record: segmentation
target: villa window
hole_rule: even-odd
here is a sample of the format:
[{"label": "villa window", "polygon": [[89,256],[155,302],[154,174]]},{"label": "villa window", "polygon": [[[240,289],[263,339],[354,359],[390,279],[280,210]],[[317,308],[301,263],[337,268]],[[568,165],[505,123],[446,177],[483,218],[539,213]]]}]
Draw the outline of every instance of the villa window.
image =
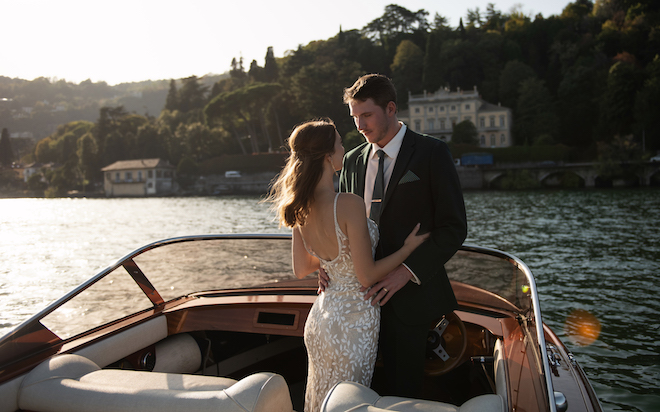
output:
[{"label": "villa window", "polygon": [[440,120],[440,129],[445,129],[445,120]]},{"label": "villa window", "polygon": [[465,107],[466,110],[470,110],[470,104],[466,104]]},{"label": "villa window", "polygon": [[432,107],[428,107],[428,112],[433,112],[434,110],[435,109],[431,106]]},{"label": "villa window", "polygon": [[420,109],[419,107],[415,107],[414,110],[414,111],[416,114],[420,113]]},{"label": "villa window", "polygon": [[428,122],[428,129],[430,130],[434,130],[435,128],[434,119],[428,119],[427,124]]},{"label": "villa window", "polygon": [[499,117],[500,121],[500,127],[505,127],[505,116],[502,115]]},{"label": "villa window", "polygon": [[147,173],[147,175],[149,179],[153,178],[153,171],[151,170],[150,169]]},{"label": "villa window", "polygon": [[480,145],[484,146],[486,141],[486,140],[484,135],[481,135],[480,140]]},{"label": "villa window", "polygon": [[501,134],[501,145],[505,145],[506,143],[506,138],[505,134]]},{"label": "villa window", "polygon": [[421,120],[415,120],[415,130],[420,131],[421,131]]},{"label": "villa window", "polygon": [[493,133],[490,137],[490,144],[491,146],[495,146],[496,144],[496,137]]},{"label": "villa window", "polygon": [[491,127],[495,127],[495,117],[493,116],[492,115],[489,119],[490,128]]},{"label": "villa window", "polygon": [[454,105],[452,105],[451,108],[452,111],[455,111],[456,110],[456,106]]},{"label": "villa window", "polygon": [[162,177],[162,172],[161,170],[157,170],[156,173],[156,177],[158,178],[162,178],[163,176]]},{"label": "villa window", "polygon": [[443,112],[445,111],[445,107],[444,106],[440,106],[440,111]]},{"label": "villa window", "polygon": [[115,179],[116,182],[120,182],[121,181],[120,174],[119,172],[116,172]]},{"label": "villa window", "polygon": [[482,128],[486,127],[485,126],[485,118],[483,117],[481,117],[479,121],[479,126]]},{"label": "villa window", "polygon": [[126,172],[125,175],[125,180],[129,182],[133,181],[132,180],[132,172]]},{"label": "villa window", "polygon": [[140,183],[143,179],[143,176],[142,171],[138,171],[138,176],[137,178]]}]

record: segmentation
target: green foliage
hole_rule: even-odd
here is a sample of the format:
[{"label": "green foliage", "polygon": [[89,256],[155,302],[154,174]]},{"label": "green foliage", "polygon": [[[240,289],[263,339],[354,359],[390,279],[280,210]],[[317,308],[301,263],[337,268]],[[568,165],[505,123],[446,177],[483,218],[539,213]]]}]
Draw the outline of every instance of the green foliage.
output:
[{"label": "green foliage", "polygon": [[363,135],[354,129],[347,133],[343,137],[343,145],[346,152],[347,152],[360,145],[366,141]]},{"label": "green foliage", "polygon": [[660,108],[660,56],[656,55],[653,61],[647,66],[645,75],[646,79],[641,89],[636,93],[634,110],[635,116],[634,132],[638,137],[640,134],[645,142],[645,149],[654,152],[660,151],[660,116],[658,116],[658,108]]},{"label": "green foliage", "polygon": [[507,190],[522,190],[540,188],[541,184],[530,171],[522,169],[523,170],[515,170],[506,172],[504,176],[498,179],[496,184],[500,189]]},{"label": "green foliage", "polygon": [[607,80],[607,87],[605,92],[601,101],[601,139],[608,141],[615,135],[622,135],[631,133],[632,129],[632,120],[634,116],[635,95],[640,88],[642,79],[641,74],[637,68],[632,64],[623,61],[619,61],[610,68]]},{"label": "green foliage", "polygon": [[455,125],[452,132],[452,136],[451,141],[456,144],[471,145],[478,146],[479,142],[478,137],[478,132],[476,126],[469,120],[464,120]]},{"label": "green foliage", "polygon": [[514,126],[514,135],[517,141],[528,145],[546,142],[553,142],[553,136],[557,135],[558,123],[558,118],[554,111],[554,104],[548,90],[545,86],[544,82],[535,78],[530,78],[523,81],[520,85],[517,106],[517,116]]},{"label": "green foliage", "polygon": [[502,105],[506,107],[516,107],[516,105],[520,91],[521,85],[525,80],[536,77],[536,75],[532,68],[523,62],[516,60],[512,60],[506,64],[500,75],[499,82],[499,95]]},{"label": "green foliage", "polygon": [[199,167],[197,163],[190,157],[185,157],[178,163],[177,170],[177,180],[180,186],[185,189],[190,188],[194,183],[199,175]]},{"label": "green foliage", "polygon": [[10,135],[7,129],[3,128],[1,133],[0,142],[0,165],[6,167],[10,167],[14,159],[14,155],[10,139]]},{"label": "green foliage", "polygon": [[43,175],[40,173],[34,173],[28,178],[27,183],[27,188],[30,190],[38,192],[43,192],[47,188],[47,184],[43,181]]},{"label": "green foliage", "polygon": [[642,153],[641,148],[637,142],[635,142],[632,135],[622,136],[616,135],[610,143],[600,142],[598,147],[599,151],[596,167],[599,177],[608,180],[615,178],[629,178],[634,177],[641,167]]},{"label": "green foliage", "polygon": [[393,81],[397,89],[397,95],[401,97],[399,100],[399,107],[404,110],[407,106],[407,99],[408,93],[412,93],[416,94],[421,92],[423,69],[423,62],[424,52],[413,42],[409,40],[403,40],[399,45],[391,67]]},{"label": "green foliage", "polygon": [[[405,108],[407,92],[434,91],[444,87],[471,91],[475,85],[485,101],[511,108],[517,143],[529,146],[492,150],[496,162],[594,160],[596,141],[609,141],[616,135],[634,135],[630,140],[639,144],[644,140],[647,150],[660,150],[660,116],[656,116],[660,93],[660,14],[652,1],[603,1],[577,0],[567,5],[560,16],[528,16],[519,8],[503,13],[490,3],[485,11],[469,9],[457,28],[448,27],[446,19],[437,14],[431,23],[425,10],[411,11],[395,4],[387,5],[383,14],[360,30],[341,31],[327,40],[316,40],[278,58],[269,46],[263,62],[251,62],[248,73],[241,58],[232,59],[228,74],[111,86],[86,80],[79,85],[41,78],[30,81],[0,77],[0,96],[9,98],[0,102],[0,127],[15,131],[32,131],[39,142],[33,150],[35,160],[43,163],[54,162],[60,168],[49,177],[51,194],[61,194],[88,182],[100,182],[100,174],[91,173],[117,160],[144,158],[163,158],[176,165],[189,156],[205,170],[211,159],[224,159],[279,150],[295,125],[312,118],[329,117],[335,121],[348,149],[362,142],[341,100],[342,91],[364,73],[382,73],[393,78],[400,95],[399,107]],[[53,133],[52,124],[62,125]]]}]

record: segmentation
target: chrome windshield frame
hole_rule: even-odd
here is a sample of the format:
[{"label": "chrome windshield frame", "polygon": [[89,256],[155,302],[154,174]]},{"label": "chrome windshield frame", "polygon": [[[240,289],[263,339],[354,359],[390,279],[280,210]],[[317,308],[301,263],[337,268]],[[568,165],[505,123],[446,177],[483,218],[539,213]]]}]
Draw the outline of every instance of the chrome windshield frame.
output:
[{"label": "chrome windshield frame", "polygon": [[528,266],[520,259],[512,254],[495,249],[464,244],[459,250],[471,251],[486,254],[505,259],[518,268],[526,277],[530,287],[530,296],[532,303],[534,316],[536,320],[535,325],[535,331],[538,344],[539,357],[541,361],[545,381],[547,400],[551,412],[557,412],[554,396],[554,389],[549,361],[546,352],[546,345],[543,328],[543,319],[541,313],[539,296],[534,276]]}]

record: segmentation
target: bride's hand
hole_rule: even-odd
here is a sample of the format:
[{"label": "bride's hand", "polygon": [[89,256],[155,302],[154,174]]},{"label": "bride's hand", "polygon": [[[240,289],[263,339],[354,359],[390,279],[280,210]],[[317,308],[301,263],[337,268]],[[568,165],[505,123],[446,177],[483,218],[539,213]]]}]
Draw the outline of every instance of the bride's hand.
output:
[{"label": "bride's hand", "polygon": [[419,222],[408,236],[404,242],[404,245],[409,247],[413,250],[423,243],[430,235],[430,233],[426,233],[421,235],[416,234],[419,232],[421,225]]}]

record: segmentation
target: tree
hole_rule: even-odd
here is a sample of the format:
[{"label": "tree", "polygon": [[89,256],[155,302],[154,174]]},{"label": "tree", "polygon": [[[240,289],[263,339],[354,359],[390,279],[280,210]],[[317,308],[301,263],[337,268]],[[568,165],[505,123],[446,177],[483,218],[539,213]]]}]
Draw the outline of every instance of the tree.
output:
[{"label": "tree", "polygon": [[177,110],[179,106],[179,102],[178,93],[175,80],[171,78],[169,90],[166,98],[165,109],[172,111]]},{"label": "tree", "polygon": [[455,144],[475,145],[475,146],[479,145],[478,136],[478,132],[476,126],[469,120],[463,120],[454,126],[452,134],[451,142]]},{"label": "tree", "polygon": [[481,83],[481,78],[483,77],[479,54],[475,43],[471,41],[462,39],[454,39],[443,42],[440,59],[442,63],[438,69],[438,75],[441,80],[441,84],[445,85],[452,89],[460,88],[464,90],[469,90]]},{"label": "tree", "polygon": [[0,142],[0,164],[5,167],[10,167],[14,159],[14,156],[10,139],[9,131],[5,128],[3,128],[1,133]]},{"label": "tree", "polygon": [[557,135],[558,119],[554,111],[554,105],[550,94],[543,81],[535,78],[530,78],[521,82],[516,112],[517,116],[514,125],[514,136],[519,144],[531,145],[542,141],[545,143],[552,142]]},{"label": "tree", "polygon": [[92,133],[88,132],[77,141],[77,150],[78,166],[82,179],[83,192],[88,183],[95,181],[100,174],[100,166],[98,160],[98,147]]},{"label": "tree", "polygon": [[264,74],[264,82],[269,83],[273,83],[278,81],[279,75],[279,71],[277,62],[275,58],[272,45],[267,48],[267,52],[265,57]]},{"label": "tree", "polygon": [[601,100],[600,115],[600,134],[606,141],[615,135],[629,135],[632,131],[632,124],[631,119],[633,119],[634,113],[635,96],[641,85],[642,78],[637,68],[633,65],[620,60],[610,68],[607,80],[607,88]]},{"label": "tree", "polygon": [[484,19],[478,6],[474,10],[468,9],[467,14],[467,22],[468,20],[467,28],[481,28],[484,24]]},{"label": "tree", "polygon": [[587,147],[594,142],[594,130],[598,124],[599,114],[599,106],[596,98],[601,94],[602,85],[605,81],[606,73],[592,63],[582,61],[568,68],[559,85],[557,96],[557,112],[559,116],[560,130],[557,141],[570,146]]},{"label": "tree", "polygon": [[197,163],[192,158],[188,157],[184,157],[178,164],[177,169],[177,179],[179,184],[185,189],[187,189],[194,184],[198,177],[199,173],[199,167]]},{"label": "tree", "polygon": [[198,76],[190,76],[190,77],[183,79],[181,88],[178,93],[179,101],[178,110],[184,113],[194,110],[203,108],[206,103],[206,98],[205,96],[208,90],[208,86],[202,86],[199,82]]},{"label": "tree", "polygon": [[390,37],[403,33],[412,33],[416,31],[426,31],[429,26],[426,19],[428,12],[423,9],[413,12],[403,7],[393,4],[391,4],[385,7],[385,11],[383,15],[367,24],[362,30],[369,37],[382,44]]},{"label": "tree", "polygon": [[265,77],[264,72],[264,68],[260,67],[257,62],[256,60],[253,60],[250,65],[249,72],[248,70],[248,75],[251,81],[254,82],[263,82]]},{"label": "tree", "polygon": [[499,84],[499,95],[502,105],[508,107],[515,107],[518,99],[520,85],[524,80],[536,77],[536,75],[532,68],[523,62],[516,60],[508,62],[505,66],[500,75]]},{"label": "tree", "polygon": [[393,83],[396,85],[398,97],[400,95],[399,104],[400,108],[405,109],[407,106],[407,97],[408,93],[417,93],[421,92],[421,88],[423,71],[423,61],[424,53],[416,44],[409,40],[404,40],[399,45],[393,62],[391,66]]},{"label": "tree", "polygon": [[637,135],[642,137],[644,144],[646,150],[660,151],[660,116],[657,115],[660,104],[660,56],[656,56],[654,60],[646,67],[646,79],[642,87],[638,92],[636,96],[634,114],[635,112],[635,130]]}]

